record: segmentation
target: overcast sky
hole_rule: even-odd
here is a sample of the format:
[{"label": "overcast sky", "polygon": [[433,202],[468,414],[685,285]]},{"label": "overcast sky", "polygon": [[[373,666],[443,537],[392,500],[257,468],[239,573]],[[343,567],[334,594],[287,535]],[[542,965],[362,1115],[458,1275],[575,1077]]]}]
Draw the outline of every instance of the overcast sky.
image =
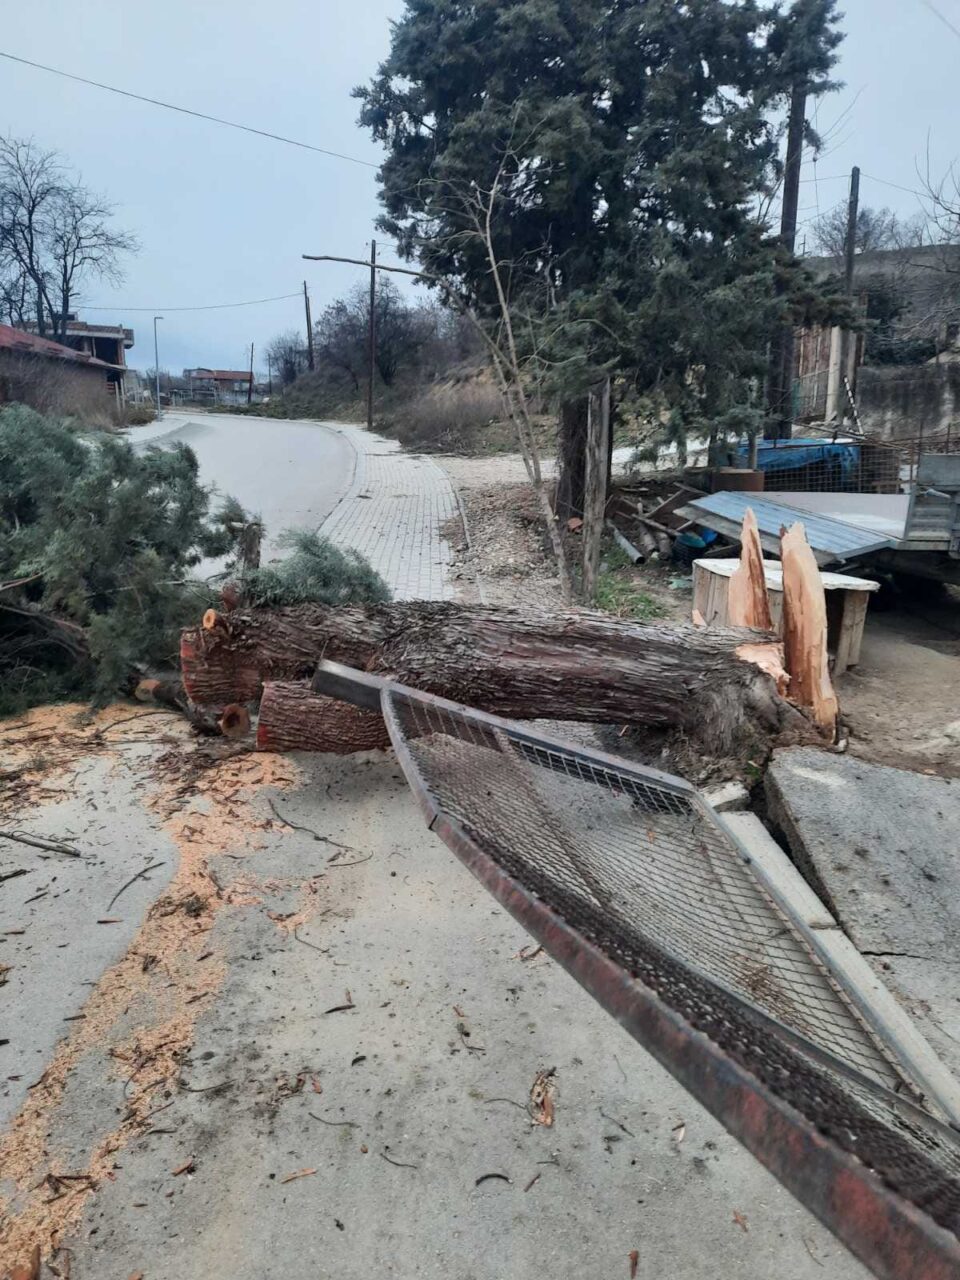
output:
[{"label": "overcast sky", "polygon": [[[300,299],[202,313],[175,309],[292,294],[309,279],[315,313],[362,278],[361,269],[300,261],[303,251],[364,257],[378,212],[375,170],[305,151],[123,98],[0,59],[0,129],[64,153],[92,187],[116,202],[119,222],[138,236],[143,247],[119,289],[90,286],[83,301],[110,309],[80,314],[134,327],[138,338],[129,363],[141,368],[153,365],[152,314],[161,312],[161,365],[177,372],[186,366],[244,367],[251,340],[261,349],[273,334],[303,323]],[[356,124],[357,106],[349,90],[372,75],[389,45],[389,19],[403,12],[403,0],[203,0],[100,0],[82,6],[62,0],[9,1],[0,30],[0,49],[100,81],[375,162],[379,152]],[[846,87],[819,102],[816,122],[829,139],[819,163],[804,165],[800,219],[807,222],[845,198],[846,176],[854,163],[863,169],[862,203],[910,214],[917,209],[916,196],[879,183],[877,179],[916,189],[929,134],[935,169],[944,169],[960,150],[956,127],[956,87],[960,65],[960,0],[929,0],[957,34],[921,0],[846,0],[840,76]]]}]

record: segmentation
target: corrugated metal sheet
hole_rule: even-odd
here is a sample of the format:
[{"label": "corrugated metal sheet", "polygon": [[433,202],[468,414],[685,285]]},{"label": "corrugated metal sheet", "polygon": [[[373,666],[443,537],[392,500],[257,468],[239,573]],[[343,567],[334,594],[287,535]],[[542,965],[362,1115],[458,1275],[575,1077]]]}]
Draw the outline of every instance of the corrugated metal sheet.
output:
[{"label": "corrugated metal sheet", "polygon": [[692,500],[679,510],[682,515],[727,536],[738,540],[746,508],[751,508],[757,519],[762,545],[773,554],[779,554],[780,530],[799,521],[803,524],[809,544],[819,564],[843,562],[871,552],[896,546],[896,540],[850,523],[796,508],[755,493],[741,492],[720,492]]}]

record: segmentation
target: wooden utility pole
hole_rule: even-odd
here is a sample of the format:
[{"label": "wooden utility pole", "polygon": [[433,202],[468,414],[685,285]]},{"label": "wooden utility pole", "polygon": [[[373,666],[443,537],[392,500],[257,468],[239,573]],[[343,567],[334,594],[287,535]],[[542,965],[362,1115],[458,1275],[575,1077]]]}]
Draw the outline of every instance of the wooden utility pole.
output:
[{"label": "wooden utility pole", "polygon": [[254,343],[251,341],[250,350],[250,364],[249,368],[250,376],[248,384],[247,403],[248,407],[252,404],[253,384],[254,350]]},{"label": "wooden utility pole", "polygon": [[[789,439],[792,434],[793,408],[792,400],[794,349],[793,324],[787,319],[772,339],[768,375],[768,422],[764,434],[767,439]],[[780,234],[779,240],[786,254],[791,255],[795,252],[800,177],[807,92],[806,81],[794,86],[791,96],[788,124]],[[782,296],[783,286],[778,283],[777,293]]]},{"label": "wooden utility pole", "polygon": [[306,280],[303,285],[305,308],[307,343],[308,371],[313,372],[315,368],[314,340],[312,324],[310,300]]},{"label": "wooden utility pole", "polygon": [[367,414],[367,428],[372,431],[373,425],[374,384],[376,365],[376,318],[375,314],[376,296],[376,241],[372,239],[371,244],[370,271],[369,358],[369,376]]},{"label": "wooden utility pole", "polygon": [[853,166],[851,174],[847,227],[845,243],[845,292],[848,297],[853,297],[854,266],[855,262],[857,221],[859,209],[859,194],[860,170],[858,166]]},{"label": "wooden utility pole", "polygon": [[[851,172],[847,225],[844,249],[845,263],[845,294],[853,306],[857,223],[859,210],[860,168],[854,165]],[[856,411],[850,367],[851,350],[856,351],[856,337],[849,328],[842,333],[840,379],[842,408],[839,415],[842,422],[848,415],[848,407],[856,419]]]}]

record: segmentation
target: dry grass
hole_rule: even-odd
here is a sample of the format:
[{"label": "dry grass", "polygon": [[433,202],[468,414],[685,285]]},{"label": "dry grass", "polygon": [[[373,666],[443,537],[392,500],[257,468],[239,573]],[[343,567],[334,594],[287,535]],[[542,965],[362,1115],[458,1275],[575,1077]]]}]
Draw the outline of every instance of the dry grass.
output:
[{"label": "dry grass", "polygon": [[407,397],[394,408],[384,411],[378,426],[410,448],[443,452],[480,452],[483,439],[499,421],[503,412],[501,394],[490,382],[477,378],[460,381],[448,381],[432,385],[419,394]]}]

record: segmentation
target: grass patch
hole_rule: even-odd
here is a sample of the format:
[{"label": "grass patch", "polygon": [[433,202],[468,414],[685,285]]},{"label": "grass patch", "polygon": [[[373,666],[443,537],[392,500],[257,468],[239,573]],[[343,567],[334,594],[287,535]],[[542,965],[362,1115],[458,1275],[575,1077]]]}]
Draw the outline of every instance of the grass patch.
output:
[{"label": "grass patch", "polygon": [[641,588],[637,570],[623,550],[615,543],[605,541],[597,583],[596,608],[623,618],[632,618],[642,621],[652,620],[664,615],[664,610],[660,603]]}]

